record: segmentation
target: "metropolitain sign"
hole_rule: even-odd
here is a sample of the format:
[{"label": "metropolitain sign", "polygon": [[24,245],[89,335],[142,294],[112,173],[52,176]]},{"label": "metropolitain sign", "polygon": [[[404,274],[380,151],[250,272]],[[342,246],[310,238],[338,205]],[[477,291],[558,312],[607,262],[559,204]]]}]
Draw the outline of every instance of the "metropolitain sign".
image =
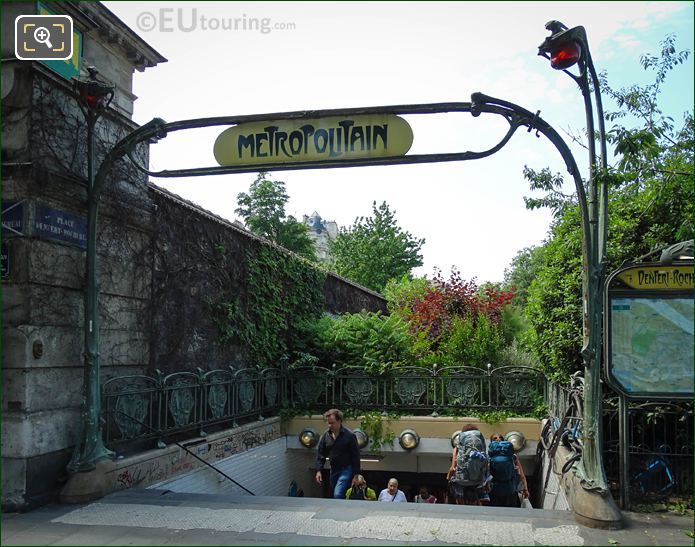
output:
[{"label": "metropolitain sign", "polygon": [[243,123],[227,129],[219,135],[214,145],[214,154],[218,163],[223,166],[246,164],[287,163],[341,159],[373,158],[401,156],[407,153],[413,142],[412,129],[404,119],[392,114],[341,116],[313,119],[284,120]]}]

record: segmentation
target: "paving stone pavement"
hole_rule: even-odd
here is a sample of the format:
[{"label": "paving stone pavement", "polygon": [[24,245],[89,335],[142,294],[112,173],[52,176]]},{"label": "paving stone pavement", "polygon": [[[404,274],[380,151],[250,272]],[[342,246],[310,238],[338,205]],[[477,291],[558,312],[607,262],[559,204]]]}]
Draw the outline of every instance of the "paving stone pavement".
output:
[{"label": "paving stone pavement", "polygon": [[291,498],[190,494],[135,489],[112,494],[94,503],[83,505],[51,505],[28,513],[2,514],[2,545],[380,545],[553,545],[564,546],[587,545],[694,545],[684,531],[693,529],[692,518],[672,515],[641,515],[626,513],[626,528],[615,531],[595,530],[578,525],[570,513],[557,511],[470,507],[447,505],[391,504],[373,502]]}]

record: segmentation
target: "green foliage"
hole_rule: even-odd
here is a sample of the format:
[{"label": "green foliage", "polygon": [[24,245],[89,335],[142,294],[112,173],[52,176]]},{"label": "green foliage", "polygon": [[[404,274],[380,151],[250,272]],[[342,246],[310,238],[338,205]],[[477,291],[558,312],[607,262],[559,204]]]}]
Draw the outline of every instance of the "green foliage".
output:
[{"label": "green foliage", "polygon": [[325,274],[306,261],[266,245],[259,245],[245,257],[248,276],[246,295],[222,295],[211,304],[214,319],[220,331],[220,344],[238,343],[249,348],[250,357],[254,365],[260,368],[276,367],[281,360],[291,353],[303,350],[303,325],[319,316],[325,306],[323,290]]},{"label": "green foliage", "polygon": [[499,328],[487,316],[482,315],[475,319],[471,316],[454,318],[452,325],[440,346],[440,352],[445,363],[453,365],[464,365],[483,367],[488,363],[497,364],[499,360],[499,356],[504,345],[504,341]]},{"label": "green foliage", "polygon": [[582,363],[579,351],[582,341],[581,325],[582,321],[581,239],[578,210],[574,208],[568,210],[553,228],[553,237],[544,245],[541,256],[543,266],[539,271],[529,288],[526,310],[527,317],[533,328],[526,334],[525,341],[534,351],[546,372],[563,371],[568,374],[581,368]]},{"label": "green foliage", "polygon": [[499,353],[498,358],[497,365],[502,366],[525,366],[533,368],[540,368],[535,354],[524,348],[519,340],[515,339],[510,344],[506,344]]},{"label": "green foliage", "polygon": [[474,280],[465,280],[457,270],[453,269],[447,280],[436,270],[433,280],[410,281],[404,280],[389,285],[389,305],[393,312],[406,319],[413,341],[413,351],[420,365],[438,364],[479,366],[483,367],[488,363],[496,363],[504,345],[510,343],[523,328],[523,322],[518,314],[505,311],[513,296],[513,292],[503,291],[498,285],[488,284],[479,287]]},{"label": "green foliage", "polygon": [[396,437],[395,433],[389,427],[384,432],[383,420],[382,415],[376,411],[363,413],[360,423],[360,428],[369,436],[370,442],[370,450],[378,454],[384,444],[392,445]]},{"label": "green foliage", "polygon": [[539,258],[540,252],[538,247],[527,247],[517,252],[512,261],[510,267],[504,271],[504,289],[514,291],[514,295],[513,303],[522,309],[526,304],[528,293],[528,289],[535,278],[541,265]]},{"label": "green foliage", "polygon": [[[672,498],[663,502],[631,504],[631,510],[638,513],[661,513],[670,512],[680,516],[693,516],[692,502],[692,498],[688,499],[680,499]],[[684,531],[684,533],[690,537],[693,537],[692,532]]]},{"label": "green foliage", "polygon": [[542,420],[546,418],[550,415],[550,410],[548,405],[546,402],[542,393],[534,393],[532,399],[533,409],[530,413],[530,416],[538,420]]},{"label": "green foliage", "polygon": [[511,304],[504,307],[501,311],[501,320],[499,324],[500,332],[506,347],[516,344],[519,339],[523,337],[525,333],[529,330],[530,326],[526,317],[520,307]]},{"label": "green foliage", "polygon": [[504,422],[514,414],[510,411],[504,410],[496,410],[494,411],[482,411],[477,413],[478,419],[485,423],[493,425],[498,424]]},{"label": "green foliage", "polygon": [[391,278],[399,279],[410,274],[412,268],[422,265],[421,247],[426,240],[414,238],[409,232],[404,232],[396,223],[395,212],[390,211],[388,204],[385,202],[378,206],[373,202],[373,216],[357,218],[351,227],[341,230],[335,240],[330,241],[329,248],[332,258],[331,267],[338,273],[377,292],[382,292]]},{"label": "green foliage", "polygon": [[255,180],[251,185],[248,193],[239,193],[237,197],[238,208],[234,211],[243,218],[249,230],[256,234],[280,245],[312,261],[317,261],[312,240],[309,236],[307,227],[291,216],[285,217],[285,205],[289,198],[285,190],[285,182],[270,180],[268,172],[260,172]]},{"label": "green foliage", "polygon": [[412,278],[408,275],[404,275],[399,279],[393,278],[388,281],[382,295],[387,299],[388,312],[398,314],[405,318],[410,307],[413,302],[424,298],[430,286],[430,282],[425,278]]},{"label": "green foliage", "polygon": [[560,173],[552,174],[548,168],[543,168],[540,172],[525,166],[523,172],[524,178],[528,181],[531,190],[542,190],[546,192],[545,196],[538,198],[534,198],[524,197],[526,207],[531,210],[544,207],[548,208],[553,212],[554,218],[560,216],[570,207],[577,204],[577,200],[575,195],[569,195],[562,193],[563,177]]},{"label": "green foliage", "polygon": [[[607,249],[608,271],[615,269],[624,261],[636,259],[652,251],[693,237],[693,112],[685,113],[683,125],[679,128],[659,108],[658,99],[668,73],[688,57],[689,52],[676,52],[674,37],[668,36],[662,44],[660,56],[646,55],[641,58],[643,68],[655,71],[655,83],[643,86],[635,85],[617,90],[610,87],[605,74],[600,77],[602,93],[613,100],[618,109],[605,115],[610,127],[607,137],[618,159],[616,165],[597,175],[609,188],[609,216]],[[548,239],[542,247],[520,251],[505,276],[505,282],[516,285],[520,295],[517,303],[523,305],[531,328],[522,335],[525,346],[533,351],[549,375],[564,376],[581,367],[580,349],[582,341],[581,246],[580,219],[575,196],[566,196],[560,193],[561,179],[546,170],[537,171],[527,168],[524,173],[532,188],[547,190],[545,198],[527,201],[527,207],[547,206],[556,216]],[[631,123],[621,126],[618,121]]]},{"label": "green foliage", "polygon": [[384,316],[380,313],[363,312],[356,314],[346,314],[334,319],[325,315],[315,326],[318,348],[324,364],[336,363],[340,365],[359,368],[371,374],[380,374],[394,367],[413,363],[412,342],[408,335],[406,323],[396,315]]}]

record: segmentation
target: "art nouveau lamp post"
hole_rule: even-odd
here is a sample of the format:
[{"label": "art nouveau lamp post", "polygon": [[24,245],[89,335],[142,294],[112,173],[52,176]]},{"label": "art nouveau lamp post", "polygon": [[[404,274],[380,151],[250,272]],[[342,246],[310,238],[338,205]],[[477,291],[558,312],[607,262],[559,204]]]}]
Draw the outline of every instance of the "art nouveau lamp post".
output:
[{"label": "art nouveau lamp post", "polygon": [[[578,469],[584,486],[589,489],[604,492],[608,490],[603,464],[601,448],[601,404],[602,308],[606,261],[607,220],[606,149],[605,129],[599,82],[592,61],[585,30],[582,26],[570,29],[558,21],[551,21],[545,26],[551,33],[539,47],[539,54],[549,59],[553,68],[565,72],[577,83],[583,95],[586,119],[590,170],[588,184],[589,241],[585,241],[583,283],[583,340],[582,355],[585,367],[584,410],[584,433],[582,459]],[[597,161],[592,87],[599,130],[598,137],[600,145],[600,166]],[[576,65],[579,74],[574,74],[567,69]]]},{"label": "art nouveau lamp post", "polygon": [[88,229],[86,255],[86,278],[84,320],[84,334],[85,340],[83,396],[79,436],[75,451],[67,468],[72,472],[93,470],[99,460],[110,457],[114,454],[104,446],[101,433],[100,420],[101,405],[100,394],[98,298],[96,236],[98,201],[98,194],[95,190],[95,127],[98,120],[113,98],[114,88],[96,79],[97,69],[89,68],[89,78],[73,80],[78,102],[87,122],[87,179]]}]

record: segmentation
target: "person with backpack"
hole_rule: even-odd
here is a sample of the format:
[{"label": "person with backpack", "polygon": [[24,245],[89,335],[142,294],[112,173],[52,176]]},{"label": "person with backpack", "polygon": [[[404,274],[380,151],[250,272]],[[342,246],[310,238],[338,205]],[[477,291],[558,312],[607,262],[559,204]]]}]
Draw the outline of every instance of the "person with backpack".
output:
[{"label": "person with backpack", "polygon": [[466,505],[480,505],[480,499],[485,479],[488,473],[488,460],[486,454],[485,438],[474,424],[466,424],[458,435],[456,445],[453,450],[451,466],[447,474],[450,492],[455,499],[457,504]]},{"label": "person with backpack", "polygon": [[490,494],[490,505],[501,507],[519,507],[521,502],[517,493],[521,492],[523,497],[527,499],[529,495],[525,474],[511,442],[505,440],[501,434],[495,433],[490,437],[491,442],[488,448],[488,453],[490,472],[492,479]]},{"label": "person with backpack", "polygon": [[352,486],[346,491],[346,500],[361,500],[376,501],[377,497],[375,491],[367,486],[365,478],[362,475],[358,474],[353,477]]}]

